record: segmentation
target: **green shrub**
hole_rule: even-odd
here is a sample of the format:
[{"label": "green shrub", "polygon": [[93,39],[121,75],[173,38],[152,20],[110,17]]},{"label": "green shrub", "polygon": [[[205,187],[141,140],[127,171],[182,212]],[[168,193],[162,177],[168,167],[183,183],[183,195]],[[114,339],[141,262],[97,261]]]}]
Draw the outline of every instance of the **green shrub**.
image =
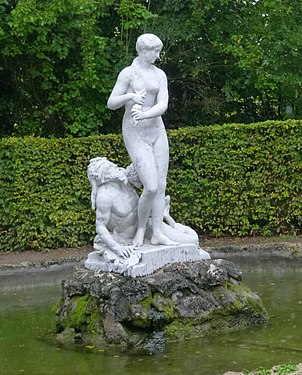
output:
[{"label": "green shrub", "polygon": [[[250,125],[236,124],[220,126],[198,127],[169,131],[170,153],[170,164],[167,193],[171,195],[171,212],[177,221],[190,225],[200,233],[215,235],[271,235],[281,233],[301,233],[302,213],[302,121],[289,120],[284,122],[272,121]],[[94,237],[95,229],[94,224],[95,214],[90,207],[90,188],[87,178],[86,171],[90,158],[102,155],[124,167],[130,162],[120,134],[103,136],[74,139],[7,138],[0,140],[0,251],[82,246],[89,243]]]},{"label": "green shrub", "polygon": [[17,138],[2,139],[0,145],[0,250],[10,250],[52,248],[63,246],[74,247],[86,244],[94,237],[94,213],[91,209],[90,198],[90,187],[87,177],[86,171],[90,158],[99,155],[106,155],[110,160],[120,163],[127,158],[121,137],[116,135],[105,137],[100,137],[76,139],[44,139],[29,137],[23,139]]},{"label": "green shrub", "polygon": [[202,232],[217,235],[229,234],[234,235],[269,235],[281,233],[296,233],[301,231],[302,215],[302,204],[301,200],[302,186],[302,121],[269,121],[267,122],[247,125],[239,124],[193,128],[170,132],[170,165],[168,189],[173,198],[171,210],[178,218]]}]

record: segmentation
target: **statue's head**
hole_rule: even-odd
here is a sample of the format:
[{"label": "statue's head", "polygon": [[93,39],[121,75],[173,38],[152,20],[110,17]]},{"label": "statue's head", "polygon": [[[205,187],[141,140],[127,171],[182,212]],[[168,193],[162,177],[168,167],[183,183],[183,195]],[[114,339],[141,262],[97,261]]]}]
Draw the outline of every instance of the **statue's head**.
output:
[{"label": "statue's head", "polygon": [[136,50],[138,54],[140,54],[145,51],[148,50],[156,50],[161,51],[163,44],[161,40],[155,35],[153,34],[147,33],[138,37],[136,44]]},{"label": "statue's head", "polygon": [[87,174],[88,172],[88,178],[91,184],[93,182],[100,185],[113,180],[118,180],[124,183],[127,183],[127,179],[123,168],[119,168],[115,163],[111,162],[104,157],[98,157],[90,160],[90,165],[89,163]]},{"label": "statue's head", "polygon": [[115,164],[111,162],[104,157],[97,157],[92,159],[91,160],[87,170],[88,178],[92,188],[91,199],[92,204],[92,208],[95,209],[96,205],[96,194],[99,186],[112,181],[119,181],[125,184],[128,182],[127,178],[125,174],[125,169],[119,167]]},{"label": "statue's head", "polygon": [[125,173],[127,178],[130,184],[136,187],[136,188],[140,188],[142,187],[142,183],[141,182],[137,172],[136,171],[132,163],[126,168]]}]

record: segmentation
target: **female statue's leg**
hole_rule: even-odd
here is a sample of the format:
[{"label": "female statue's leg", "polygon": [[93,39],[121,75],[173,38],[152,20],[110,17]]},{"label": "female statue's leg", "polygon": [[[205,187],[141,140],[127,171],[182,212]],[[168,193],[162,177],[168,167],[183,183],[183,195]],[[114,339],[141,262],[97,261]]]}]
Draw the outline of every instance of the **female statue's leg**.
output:
[{"label": "female statue's leg", "polygon": [[169,150],[167,138],[165,133],[159,137],[154,146],[153,149],[158,181],[158,186],[156,194],[153,200],[152,211],[152,224],[153,234],[151,239],[151,243],[155,245],[175,245],[177,244],[164,235],[162,230],[163,220],[165,205],[165,198],[166,182],[168,170],[169,158]]},{"label": "female statue's leg", "polygon": [[138,202],[138,228],[133,240],[133,245],[136,247],[143,245],[147,222],[151,214],[153,202],[158,190],[158,179],[153,151],[152,147],[143,141],[139,141],[135,142],[132,142],[130,148],[127,147],[130,157],[142,183],[143,187],[143,191]]}]

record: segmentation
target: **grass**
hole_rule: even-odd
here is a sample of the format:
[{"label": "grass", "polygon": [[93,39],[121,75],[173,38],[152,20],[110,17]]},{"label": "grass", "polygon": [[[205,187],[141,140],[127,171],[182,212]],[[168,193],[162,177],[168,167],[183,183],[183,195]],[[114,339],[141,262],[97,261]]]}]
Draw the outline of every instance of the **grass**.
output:
[{"label": "grass", "polygon": [[297,365],[287,364],[282,364],[274,367],[274,372],[272,372],[272,369],[264,369],[261,367],[258,368],[250,372],[246,371],[243,372],[244,375],[272,375],[270,374],[279,375],[286,375],[298,370],[298,366]]}]

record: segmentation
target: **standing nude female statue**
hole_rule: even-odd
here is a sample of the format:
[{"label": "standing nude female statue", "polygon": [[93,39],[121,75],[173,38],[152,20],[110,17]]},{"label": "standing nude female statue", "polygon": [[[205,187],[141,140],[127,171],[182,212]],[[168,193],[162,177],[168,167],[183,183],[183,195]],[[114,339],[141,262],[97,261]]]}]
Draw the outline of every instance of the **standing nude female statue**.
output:
[{"label": "standing nude female statue", "polygon": [[159,56],[163,45],[160,39],[152,34],[144,34],[137,39],[136,48],[138,55],[129,67],[124,68],[120,73],[107,104],[108,108],[112,110],[125,106],[122,126],[124,142],[135,169],[138,174],[143,186],[143,190],[138,203],[138,227],[132,243],[136,247],[143,245],[147,222],[151,215],[152,221],[152,228],[153,234],[151,240],[152,245],[177,245],[163,234],[162,227],[165,204],[165,193],[169,159],[169,147],[165,128],[161,117],[168,107],[168,98],[167,79],[164,71],[152,65]]}]

